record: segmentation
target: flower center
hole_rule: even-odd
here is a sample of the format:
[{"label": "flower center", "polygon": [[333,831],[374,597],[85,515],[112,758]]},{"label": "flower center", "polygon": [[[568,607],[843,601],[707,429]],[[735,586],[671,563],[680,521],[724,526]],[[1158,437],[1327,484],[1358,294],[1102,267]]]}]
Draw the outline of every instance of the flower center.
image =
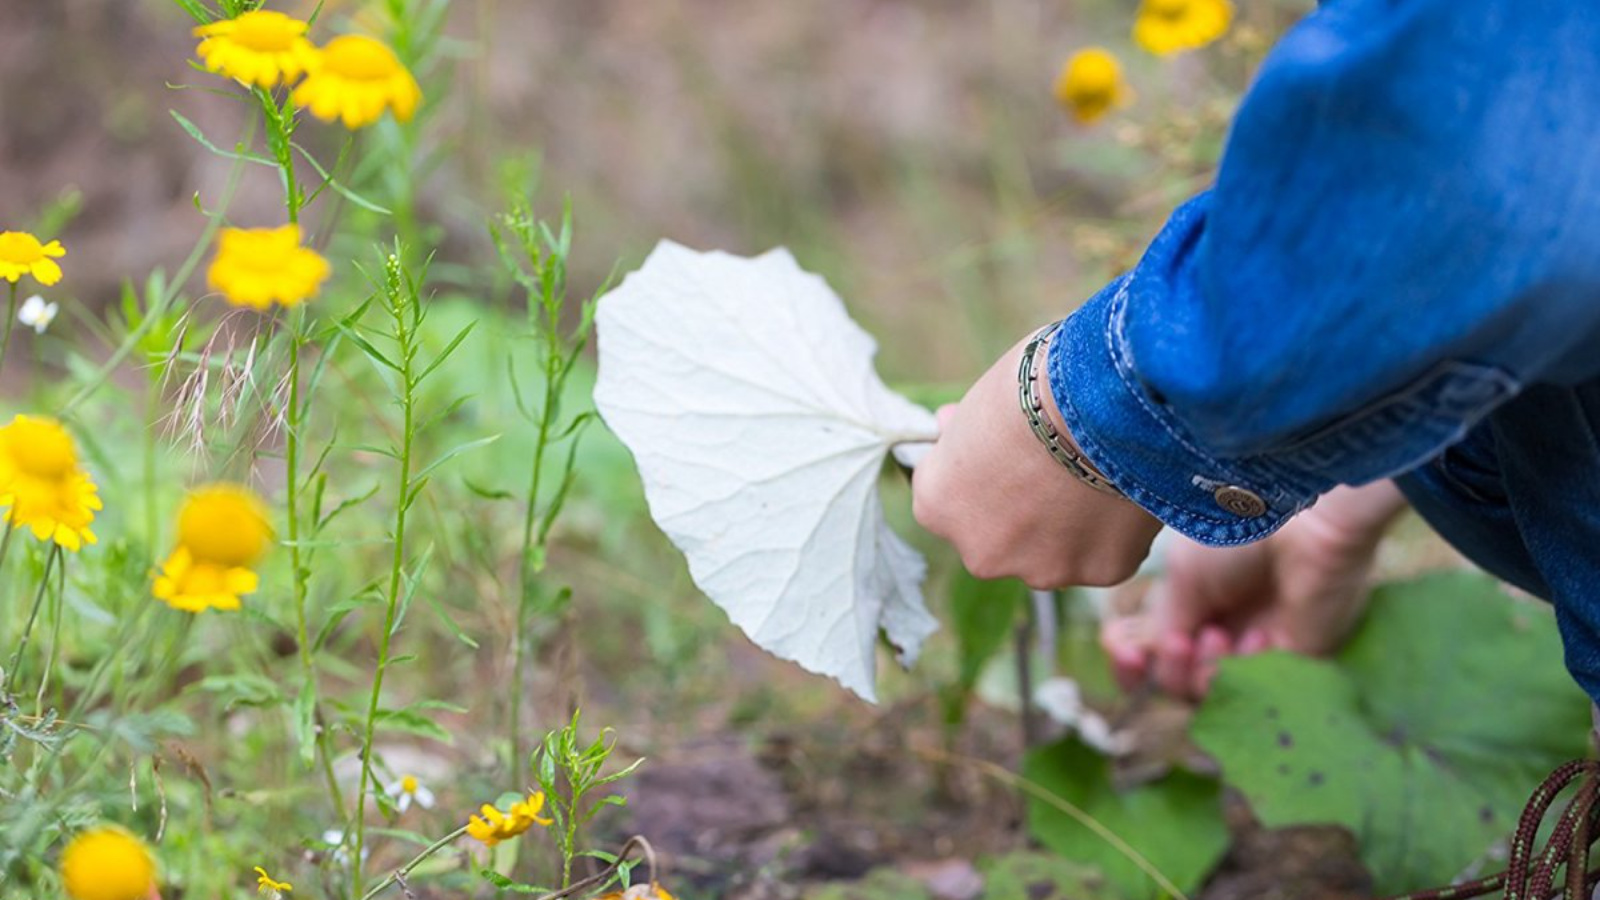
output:
[{"label": "flower center", "polygon": [[372,39],[357,35],[348,35],[334,39],[323,49],[322,62],[325,71],[347,79],[356,80],[379,80],[392,76],[399,67],[398,61],[392,52],[382,44]]},{"label": "flower center", "polygon": [[65,475],[77,464],[76,455],[70,436],[54,423],[19,418],[4,432],[5,450],[18,468],[26,474],[43,479],[56,479]]},{"label": "flower center", "polygon": [[32,234],[8,231],[0,234],[0,261],[21,265],[30,265],[44,259],[43,246]]},{"label": "flower center", "polygon": [[1154,16],[1171,21],[1175,21],[1184,17],[1189,11],[1189,0],[1147,0],[1146,9]]},{"label": "flower center", "polygon": [[414,776],[406,775],[401,778],[401,789],[403,793],[414,795],[418,789],[418,781]]},{"label": "flower center", "polygon": [[263,10],[258,10],[243,14],[234,20],[234,28],[229,36],[234,42],[251,50],[266,53],[286,52],[292,48],[295,41],[303,32],[302,23],[282,13]]},{"label": "flower center", "polygon": [[228,566],[250,566],[265,553],[271,534],[270,528],[253,498],[234,488],[219,487],[194,492],[180,513],[178,525],[178,540],[197,560]]}]

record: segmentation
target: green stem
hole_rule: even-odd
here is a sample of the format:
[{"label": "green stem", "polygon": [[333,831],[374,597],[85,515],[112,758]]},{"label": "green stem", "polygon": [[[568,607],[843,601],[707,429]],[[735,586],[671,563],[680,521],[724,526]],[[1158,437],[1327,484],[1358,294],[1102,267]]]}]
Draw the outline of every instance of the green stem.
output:
[{"label": "green stem", "polygon": [[299,474],[302,422],[300,359],[304,313],[302,308],[290,330],[288,407],[285,413],[286,424],[285,447],[287,532],[290,554],[292,593],[296,619],[298,648],[303,677],[310,686],[312,694],[312,729],[315,745],[315,755],[319,757],[325,785],[337,819],[344,820],[346,812],[342,795],[332,768],[332,747],[327,729],[323,727],[318,713],[319,681],[311,647],[307,606],[310,573],[302,558],[299,505]]},{"label": "green stem", "polygon": [[9,292],[8,309],[3,330],[3,335],[0,335],[0,372],[3,372],[3,365],[17,313],[17,298],[18,284],[14,280],[9,283]]},{"label": "green stem", "polygon": [[375,885],[362,896],[361,900],[371,900],[387,887],[403,879],[418,865],[440,850],[452,843],[467,831],[466,826],[462,826],[424,849],[415,857]]},{"label": "green stem", "polygon": [[44,568],[30,613],[22,633],[19,644],[7,669],[4,687],[0,689],[0,694],[7,695],[12,693],[21,659],[29,643],[33,627],[35,623],[46,592],[52,567],[62,552],[60,545],[52,544],[46,559]]},{"label": "green stem", "polygon": [[0,535],[0,568],[2,568],[15,530],[15,523],[8,518],[3,535]]},{"label": "green stem", "polygon": [[508,769],[513,783],[521,780],[520,702],[524,680],[526,630],[536,550],[543,552],[543,538],[536,536],[537,505],[545,458],[563,379],[560,374],[561,345],[559,327],[559,308],[545,301],[545,322],[542,330],[545,341],[545,388],[525,510],[519,573],[519,597],[512,638],[512,689],[509,699],[510,758]]},{"label": "green stem", "polygon": [[355,815],[356,827],[354,897],[361,897],[362,872],[360,859],[364,844],[364,811],[371,776],[375,729],[384,677],[389,660],[389,652],[398,610],[404,560],[405,532],[411,489],[411,470],[414,430],[415,383],[413,373],[414,350],[408,320],[408,305],[415,299],[406,296],[407,286],[401,282],[397,271],[401,264],[397,255],[390,260],[389,288],[396,326],[395,339],[398,349],[403,420],[399,466],[399,482],[386,613],[365,723],[362,745],[362,762]]}]

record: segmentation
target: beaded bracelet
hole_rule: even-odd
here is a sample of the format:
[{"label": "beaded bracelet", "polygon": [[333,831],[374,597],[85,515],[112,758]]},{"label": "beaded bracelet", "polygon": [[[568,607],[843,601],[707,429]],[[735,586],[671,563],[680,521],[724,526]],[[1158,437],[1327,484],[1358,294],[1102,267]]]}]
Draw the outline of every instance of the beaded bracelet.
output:
[{"label": "beaded bracelet", "polygon": [[1062,433],[1046,418],[1034,363],[1039,348],[1049,340],[1063,323],[1058,321],[1041,329],[1024,346],[1018,372],[1019,403],[1032,430],[1051,455],[1076,478],[1091,487],[1108,494],[1122,496],[1122,492],[1097,471],[1087,459],[1068,441],[1064,441]]}]

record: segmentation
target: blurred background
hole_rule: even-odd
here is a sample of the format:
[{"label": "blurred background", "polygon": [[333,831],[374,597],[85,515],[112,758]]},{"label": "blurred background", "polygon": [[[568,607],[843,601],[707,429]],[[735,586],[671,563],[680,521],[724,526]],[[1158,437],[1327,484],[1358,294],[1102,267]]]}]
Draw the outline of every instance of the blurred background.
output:
[{"label": "blurred background", "polygon": [[[748,253],[783,244],[830,279],[870,330],[881,336],[892,377],[934,381],[969,378],[1027,328],[1067,311],[1130,259],[1174,204],[1206,184],[1233,101],[1268,39],[1311,4],[1294,0],[1249,3],[1216,51],[1162,60],[1128,50],[1134,3],[1114,0],[814,0],[804,3],[736,3],[719,0],[455,0],[424,79],[429,123],[415,187],[416,214],[451,265],[479,266],[489,258],[482,209],[494,208],[509,160],[537,166],[547,206],[571,196],[582,237],[575,262],[579,286],[597,284],[617,263],[634,264],[658,238]],[[60,235],[73,252],[71,291],[91,309],[115,294],[119,280],[180,262],[204,223],[194,204],[216,199],[229,163],[199,147],[166,112],[176,106],[208,135],[236,135],[249,110],[186,65],[193,43],[184,13],[164,0],[63,0],[0,5],[0,206],[9,218],[54,209],[68,224]],[[1138,102],[1089,129],[1077,124],[1052,100],[1051,84],[1070,52],[1092,43],[1122,55]],[[236,225],[270,224],[278,218],[274,186],[266,179],[247,179],[229,212]],[[323,17],[381,20],[350,0],[328,0]],[[308,15],[316,4],[290,1],[283,10]]]}]

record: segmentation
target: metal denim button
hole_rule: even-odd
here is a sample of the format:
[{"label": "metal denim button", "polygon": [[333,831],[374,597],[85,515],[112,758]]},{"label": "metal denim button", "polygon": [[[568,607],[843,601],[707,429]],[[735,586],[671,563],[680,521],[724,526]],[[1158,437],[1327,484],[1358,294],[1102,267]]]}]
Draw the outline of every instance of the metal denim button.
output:
[{"label": "metal denim button", "polygon": [[1254,518],[1263,515],[1267,510],[1267,505],[1256,493],[1238,486],[1228,485],[1217,489],[1214,493],[1214,499],[1219,506],[1230,513],[1243,518]]}]

